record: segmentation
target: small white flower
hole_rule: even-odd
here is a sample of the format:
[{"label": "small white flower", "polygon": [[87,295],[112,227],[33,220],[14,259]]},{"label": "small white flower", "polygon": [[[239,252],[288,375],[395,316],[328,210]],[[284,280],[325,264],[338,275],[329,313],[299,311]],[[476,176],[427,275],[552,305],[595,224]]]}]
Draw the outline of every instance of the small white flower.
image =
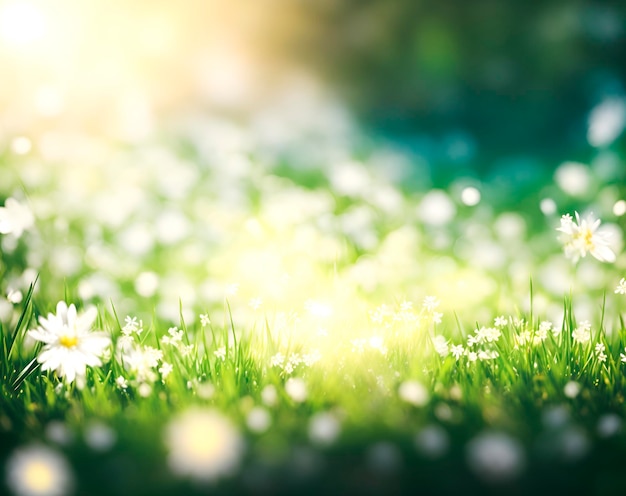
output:
[{"label": "small white flower", "polygon": [[515,341],[517,345],[522,346],[531,342],[532,338],[532,335],[530,331],[526,330],[525,330],[516,335],[515,337]]},{"label": "small white flower", "polygon": [[285,361],[285,357],[282,353],[278,352],[270,358],[270,365],[273,367],[280,367],[282,368]]},{"label": "small white flower", "polygon": [[178,347],[182,342],[184,330],[180,330],[176,327],[172,327],[168,329],[168,335],[162,336],[160,341],[164,344],[169,345],[176,347]]},{"label": "small white flower", "polygon": [[11,492],[18,496],[64,496],[71,493],[74,483],[69,464],[61,454],[47,447],[38,445],[32,445],[16,449],[11,455],[7,462],[6,469],[6,482]]},{"label": "small white flower", "polygon": [[548,321],[542,321],[539,326],[539,331],[543,333],[544,332],[546,332],[546,334],[550,331],[552,330],[554,332],[553,326],[552,322]]},{"label": "small white flower", "polygon": [[158,367],[159,362],[163,356],[162,351],[149,346],[141,347],[132,345],[129,349],[125,349],[121,356],[121,361],[126,369],[135,375],[136,379],[140,382],[145,382],[150,383],[156,380],[157,376],[154,370]]},{"label": "small white flower", "polygon": [[438,307],[440,303],[438,299],[436,297],[432,296],[426,296],[423,301],[422,305],[425,310],[429,312],[434,312],[434,310]]},{"label": "small white flower", "polygon": [[233,296],[238,292],[239,288],[239,283],[231,283],[226,286],[225,291],[226,296]]},{"label": "small white flower", "polygon": [[312,366],[313,365],[318,362],[321,358],[322,357],[320,351],[316,349],[317,350],[314,350],[310,353],[304,354],[302,357],[302,362],[308,367]]},{"label": "small white flower", "polygon": [[38,356],[37,361],[42,364],[42,371],[55,370],[58,376],[63,378],[70,384],[78,377],[77,385],[80,385],[84,380],[87,366],[98,367],[102,365],[100,358],[112,341],[106,333],[100,332],[90,332],[97,315],[96,309],[92,307],[82,315],[78,315],[75,307],[72,303],[69,308],[65,302],[61,301],[57,304],[56,315],[49,313],[47,317],[39,316],[39,328],[27,332],[32,339],[45,343],[44,347]]},{"label": "small white flower", "polygon": [[450,350],[451,350],[451,353],[455,358],[457,361],[464,353],[464,347],[461,345],[453,345]]},{"label": "small white flower", "polygon": [[115,381],[116,385],[121,389],[127,389],[128,387],[128,383],[126,379],[122,376],[118,376],[116,380]]},{"label": "small white flower", "polygon": [[618,285],[615,290],[615,294],[617,294],[626,295],[626,278],[621,278],[621,279]]},{"label": "small white flower", "polygon": [[591,324],[587,321],[582,321],[578,327],[574,329],[572,333],[572,337],[576,343],[585,344],[589,342],[591,338]]},{"label": "small white flower", "polygon": [[139,336],[143,331],[143,322],[137,320],[137,317],[125,316],[125,324],[121,331],[124,336],[130,336],[134,334]]},{"label": "small white flower", "polygon": [[226,348],[223,346],[214,351],[214,354],[217,358],[222,360],[223,361],[225,360],[226,356]]},{"label": "small white flower", "polygon": [[499,355],[497,351],[493,350],[482,350],[478,352],[478,357],[481,361],[488,360],[496,359]]},{"label": "small white flower", "polygon": [[446,357],[449,352],[449,346],[447,341],[444,336],[439,335],[434,337],[432,341],[435,351],[442,357]]},{"label": "small white flower", "polygon": [[204,327],[209,326],[211,323],[209,316],[206,314],[200,314],[200,318],[201,326]]},{"label": "small white flower", "polygon": [[601,223],[600,219],[594,219],[590,214],[581,220],[578,212],[575,212],[576,220],[575,222],[569,214],[562,216],[560,227],[556,230],[562,233],[560,239],[564,246],[565,257],[570,258],[574,264],[588,253],[600,261],[611,263],[615,261],[616,257],[610,247],[606,234],[597,230]]},{"label": "small white flower", "polygon": [[165,361],[163,361],[161,366],[158,370],[161,375],[163,380],[165,380],[173,370],[173,365]]},{"label": "small white flower", "polygon": [[406,301],[401,302],[400,306],[400,310],[403,312],[407,312],[412,311],[413,307],[413,303],[405,300]]},{"label": "small white flower", "polygon": [[10,303],[14,304],[18,304],[22,302],[23,298],[23,293],[19,290],[14,289],[10,289],[7,294],[7,299]]},{"label": "small white flower", "polygon": [[256,311],[257,310],[261,307],[263,302],[261,298],[260,297],[257,297],[250,299],[248,304],[252,309]]},{"label": "small white flower", "polygon": [[168,463],[173,473],[182,476],[189,476],[194,479],[207,482],[213,481],[223,476],[231,475],[239,466],[244,449],[244,445],[240,435],[229,419],[219,412],[209,409],[192,408],[180,414],[170,422],[165,431],[165,441],[169,451]]},{"label": "small white flower", "polygon": [[504,316],[499,316],[494,319],[494,326],[498,328],[501,328],[507,325],[508,323],[508,319]]},{"label": "small white flower", "polygon": [[8,198],[5,203],[5,207],[0,207],[0,234],[12,234],[17,238],[21,237],[24,231],[30,228],[34,223],[34,216],[28,207],[19,203],[18,201],[13,198]]}]

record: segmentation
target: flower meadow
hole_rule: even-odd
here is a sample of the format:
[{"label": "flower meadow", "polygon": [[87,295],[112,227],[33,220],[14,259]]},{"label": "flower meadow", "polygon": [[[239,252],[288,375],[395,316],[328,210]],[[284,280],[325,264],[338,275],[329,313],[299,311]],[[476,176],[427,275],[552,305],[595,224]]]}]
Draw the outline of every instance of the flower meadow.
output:
[{"label": "flower meadow", "polygon": [[626,490],[625,476],[626,300],[624,165],[611,150],[598,149],[588,163],[566,162],[521,193],[497,176],[482,180],[461,174],[445,185],[421,175],[413,157],[392,145],[363,140],[346,114],[324,115],[320,104],[318,114],[335,127],[322,133],[319,126],[296,129],[245,128],[233,120],[195,117],[124,147],[89,135],[16,136],[5,142],[0,160],[0,379],[0,455],[2,492],[19,496],[206,494],[391,494],[398,493],[477,494],[569,491],[576,494],[619,494]]}]

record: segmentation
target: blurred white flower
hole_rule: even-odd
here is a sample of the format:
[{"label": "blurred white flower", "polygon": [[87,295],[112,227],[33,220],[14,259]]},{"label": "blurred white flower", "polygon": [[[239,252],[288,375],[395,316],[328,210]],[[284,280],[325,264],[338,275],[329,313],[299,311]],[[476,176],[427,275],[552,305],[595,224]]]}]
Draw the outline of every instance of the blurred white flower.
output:
[{"label": "blurred white flower", "polygon": [[319,412],[312,416],[309,422],[309,426],[308,430],[309,438],[314,444],[327,446],[333,443],[339,436],[341,429],[339,421],[331,412]]},{"label": "blurred white flower", "polygon": [[271,385],[265,386],[261,393],[261,398],[264,404],[268,406],[274,406],[277,402],[278,398],[278,394],[275,386]]},{"label": "blurred white flower", "polygon": [[605,233],[598,231],[601,221],[589,215],[581,220],[578,212],[575,212],[576,221],[568,214],[561,216],[561,226],[556,230],[562,233],[560,239],[564,246],[565,257],[569,258],[575,263],[582,257],[589,253],[598,260],[611,263],[615,261],[616,257],[610,247]]},{"label": "blurred white flower", "polygon": [[168,362],[164,361],[163,361],[161,366],[158,370],[161,375],[163,380],[165,380],[173,370],[173,365]]},{"label": "blurred white flower", "polygon": [[489,482],[500,482],[510,480],[520,475],[524,468],[526,459],[523,447],[517,440],[503,433],[487,432],[479,435],[468,443],[466,452],[468,465],[478,476]]},{"label": "blurred white flower", "polygon": [[398,392],[400,399],[415,406],[421,407],[427,404],[429,400],[429,395],[428,391],[424,385],[417,381],[411,380],[407,380],[400,385]]},{"label": "blurred white flower", "polygon": [[214,354],[217,358],[222,360],[223,361],[225,360],[226,356],[226,348],[223,346],[214,351]]},{"label": "blurred white flower", "polygon": [[585,344],[589,342],[591,337],[591,324],[587,321],[582,321],[572,332],[572,337],[576,343]]},{"label": "blurred white flower", "polygon": [[610,437],[617,434],[622,430],[622,426],[623,422],[620,416],[616,414],[612,413],[608,413],[601,416],[598,421],[597,427],[597,431],[599,436],[605,438]]},{"label": "blurred white flower", "polygon": [[57,420],[53,420],[48,423],[45,428],[45,436],[47,440],[53,443],[64,446],[69,445],[73,441],[74,437],[73,432],[68,428],[67,424],[61,421]]},{"label": "blurred white flower", "polygon": [[595,352],[597,359],[601,362],[605,362],[608,358],[605,352],[606,349],[604,344],[602,343],[597,343],[595,347]]},{"label": "blurred white flower", "polygon": [[587,135],[587,139],[590,145],[597,147],[609,145],[621,134],[626,124],[626,102],[622,99],[613,97],[605,100],[592,109],[589,118],[589,125]]},{"label": "blurred white flower", "polygon": [[582,196],[589,191],[591,182],[591,174],[589,168],[583,164],[575,162],[565,162],[559,166],[554,175],[555,180],[559,187],[566,193],[572,196],[577,197]]},{"label": "blurred white flower", "polygon": [[13,289],[9,289],[8,293],[7,294],[7,299],[10,303],[14,304],[18,304],[22,302],[23,298],[23,293],[19,290]]},{"label": "blurred white flower", "polygon": [[11,455],[7,462],[6,484],[16,496],[65,496],[71,492],[73,485],[73,476],[66,460],[61,454],[47,447],[39,445],[32,445],[16,449]]},{"label": "blurred white flower", "polygon": [[622,278],[619,283],[615,290],[615,294],[617,294],[626,295],[626,278]]},{"label": "blurred white flower", "polygon": [[301,378],[291,378],[286,381],[285,385],[285,389],[286,393],[290,396],[293,401],[300,403],[305,401],[308,395],[306,384]]},{"label": "blurred white flower", "polygon": [[262,433],[266,431],[270,427],[271,423],[271,417],[267,409],[260,407],[255,407],[251,409],[246,418],[246,424],[250,430],[256,433]]},{"label": "blurred white flower", "polygon": [[442,357],[446,357],[449,352],[449,347],[448,342],[444,336],[437,335],[432,340],[435,351]]},{"label": "blurred white flower", "polygon": [[118,376],[115,382],[118,388],[123,389],[127,389],[128,387],[128,383],[126,379],[122,376]]},{"label": "blurred white flower", "polygon": [[142,347],[131,344],[128,346],[124,345],[120,348],[118,340],[118,352],[121,362],[127,370],[135,374],[136,379],[140,382],[154,382],[157,378],[155,371],[163,357],[163,351],[149,346]]},{"label": "blurred white flower", "polygon": [[580,392],[581,388],[581,386],[578,382],[574,381],[568,381],[564,388],[564,392],[565,396],[571,399],[573,399],[577,397]]},{"label": "blurred white flower", "polygon": [[5,206],[0,208],[0,234],[12,234],[17,238],[21,237],[24,231],[30,228],[34,223],[34,216],[28,207],[19,203],[18,201],[11,197],[9,197],[5,202]]},{"label": "blurred white flower", "polygon": [[508,323],[508,319],[504,316],[499,316],[494,319],[494,326],[498,328],[501,328],[507,325]]},{"label": "blurred white flower", "polygon": [[434,310],[438,307],[440,303],[438,299],[434,296],[426,296],[423,301],[423,309],[429,312],[434,312]]},{"label": "blurred white flower", "polygon": [[210,409],[192,408],[180,414],[170,422],[165,431],[165,442],[169,451],[168,463],[173,473],[182,476],[189,476],[196,480],[209,482],[224,476],[230,475],[238,468],[244,449],[243,441],[238,431],[225,416],[217,411]]},{"label": "blurred white flower", "polygon": [[465,350],[463,346],[459,344],[460,345],[453,345],[450,350],[452,354],[455,358],[457,360],[463,355]]},{"label": "blurred white flower", "polygon": [[449,435],[447,433],[442,427],[433,424],[425,427],[415,436],[415,443],[418,450],[423,456],[433,459],[441,458],[448,450],[450,443]]},{"label": "blurred white flower", "polygon": [[427,193],[423,198],[418,208],[417,212],[420,219],[426,224],[436,226],[441,226],[451,222],[456,214],[456,207],[448,195],[444,191],[435,189]]},{"label": "blurred white flower", "polygon": [[93,451],[102,452],[110,450],[114,445],[117,439],[116,433],[112,428],[105,424],[98,421],[91,421],[85,428],[84,436],[85,442]]},{"label": "blurred white flower", "polygon": [[77,383],[79,387],[84,380],[87,366],[94,367],[102,365],[101,357],[111,342],[110,336],[103,332],[90,332],[97,315],[96,309],[92,307],[82,315],[78,315],[74,303],[69,306],[63,301],[57,303],[56,315],[49,313],[47,318],[39,317],[39,327],[34,330],[28,330],[27,335],[32,339],[45,343],[43,349],[36,359],[42,366],[42,371],[55,370],[59,377],[64,377],[67,382],[72,383],[78,377]]}]

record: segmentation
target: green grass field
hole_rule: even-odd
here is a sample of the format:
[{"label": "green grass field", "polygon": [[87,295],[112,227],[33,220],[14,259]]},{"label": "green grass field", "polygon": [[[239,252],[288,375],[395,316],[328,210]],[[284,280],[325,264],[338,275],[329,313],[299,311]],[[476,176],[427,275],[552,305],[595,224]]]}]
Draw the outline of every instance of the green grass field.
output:
[{"label": "green grass field", "polygon": [[[167,144],[148,142],[125,148],[86,140],[74,145],[99,149],[101,160],[80,165],[80,154],[48,159],[15,144],[0,157],[1,243],[0,454],[2,492],[19,495],[297,494],[492,494],[554,493],[619,494],[626,490],[624,413],[626,354],[626,258],[622,252],[625,211],[622,165],[611,152],[598,152],[589,165],[566,163],[531,190],[517,191],[514,182],[460,176],[436,189],[424,178],[423,187],[410,190],[389,175],[392,153],[382,167],[374,165],[373,154],[324,161],[316,168],[289,167],[271,155],[222,146],[225,129],[197,140],[184,134]],[[597,231],[585,215],[603,220]],[[579,210],[581,219],[561,218]]]}]

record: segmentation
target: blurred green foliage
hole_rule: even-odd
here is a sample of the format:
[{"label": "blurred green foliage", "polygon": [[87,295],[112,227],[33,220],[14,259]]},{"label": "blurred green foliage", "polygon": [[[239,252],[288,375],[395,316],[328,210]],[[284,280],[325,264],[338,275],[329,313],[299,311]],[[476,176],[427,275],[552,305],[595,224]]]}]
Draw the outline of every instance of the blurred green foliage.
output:
[{"label": "blurred green foliage", "polygon": [[408,0],[378,1],[351,0],[345,1],[326,0],[306,4],[312,14],[318,17],[322,33],[316,43],[306,48],[344,93],[367,123],[378,133],[406,143],[410,147],[419,148],[415,133],[426,133],[439,139],[449,139],[450,133],[459,130],[469,137],[470,147],[475,141],[481,159],[472,165],[479,171],[490,168],[490,160],[503,154],[537,154],[553,160],[567,153],[570,158],[584,159],[589,150],[585,138],[586,117],[591,107],[606,96],[623,94],[626,71],[626,3],[618,1],[577,1],[447,0],[432,2]]}]

